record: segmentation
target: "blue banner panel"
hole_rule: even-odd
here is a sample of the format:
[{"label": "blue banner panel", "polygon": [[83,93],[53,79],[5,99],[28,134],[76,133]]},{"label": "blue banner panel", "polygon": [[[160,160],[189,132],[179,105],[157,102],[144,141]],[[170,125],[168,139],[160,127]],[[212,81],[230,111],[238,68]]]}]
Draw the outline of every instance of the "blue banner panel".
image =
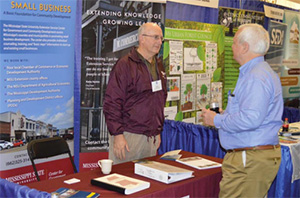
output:
[{"label": "blue banner panel", "polygon": [[[28,1],[20,0],[14,1],[6,0],[0,2],[0,62],[1,68],[0,77],[1,81],[0,86],[0,120],[1,124],[0,139],[8,142],[12,142],[14,146],[7,150],[4,148],[0,151],[0,155],[9,153],[17,159],[25,156],[18,157],[20,152],[26,151],[26,146],[17,148],[18,144],[13,142],[21,139],[24,145],[33,139],[57,136],[63,136],[72,142],[74,129],[73,118],[73,106],[74,96],[73,92],[74,82],[74,52],[75,30],[76,1],[38,0],[32,0]],[[0,171],[9,170],[11,163],[1,157]],[[16,168],[30,165],[30,161],[25,160],[10,168]]]}]

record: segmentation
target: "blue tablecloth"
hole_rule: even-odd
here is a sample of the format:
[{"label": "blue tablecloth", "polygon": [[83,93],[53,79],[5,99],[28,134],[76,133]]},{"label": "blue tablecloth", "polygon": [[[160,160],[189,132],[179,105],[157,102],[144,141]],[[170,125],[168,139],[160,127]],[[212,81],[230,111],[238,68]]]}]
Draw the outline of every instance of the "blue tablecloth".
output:
[{"label": "blue tablecloth", "polygon": [[161,138],[162,142],[160,147],[158,151],[159,154],[162,154],[168,151],[179,149],[196,153],[222,158],[225,156],[225,150],[221,148],[218,137],[218,133],[216,129],[188,123],[181,122],[177,121],[165,120],[164,127]]},{"label": "blue tablecloth", "polygon": [[[220,145],[218,137],[218,131],[214,128],[210,128],[199,125],[168,120],[166,120],[164,125],[164,129],[162,133],[161,138],[162,142],[158,152],[162,154],[168,151],[179,149],[220,158],[224,158],[225,152]],[[286,145],[281,147],[282,153],[282,159],[278,174],[276,178],[272,184],[267,197],[300,197],[300,180],[297,180],[292,183],[291,182],[293,167],[289,149]]]},{"label": "blue tablecloth", "polygon": [[283,115],[282,116],[282,120],[284,120],[284,118],[288,118],[289,122],[291,123],[295,122],[299,122],[300,120],[300,109],[291,107],[284,107]]},{"label": "blue tablecloth", "polygon": [[268,197],[300,197],[300,180],[297,180],[292,183],[291,182],[292,180],[293,166],[291,158],[290,151],[288,146],[281,146],[282,158],[279,170],[276,178],[272,184],[269,190]]}]

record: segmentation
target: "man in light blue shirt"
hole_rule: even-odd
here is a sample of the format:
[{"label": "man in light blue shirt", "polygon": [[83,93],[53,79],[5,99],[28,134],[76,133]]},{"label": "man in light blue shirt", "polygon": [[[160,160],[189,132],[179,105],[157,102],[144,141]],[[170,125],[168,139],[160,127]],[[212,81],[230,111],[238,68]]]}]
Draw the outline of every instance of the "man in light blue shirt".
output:
[{"label": "man in light blue shirt", "polygon": [[219,136],[222,147],[226,149],[227,153],[224,158],[222,168],[222,173],[223,177],[220,186],[220,197],[263,197],[267,194],[268,190],[278,171],[281,158],[281,152],[278,137],[278,132],[282,124],[281,118],[283,111],[283,101],[281,85],[278,75],[271,69],[268,63],[264,61],[264,56],[269,47],[269,34],[261,25],[255,24],[246,24],[240,26],[233,39],[233,43],[232,47],[234,59],[241,65],[239,77],[234,92],[228,94],[228,102],[226,110],[220,114],[204,109],[202,115],[204,124],[217,127],[219,131]]}]

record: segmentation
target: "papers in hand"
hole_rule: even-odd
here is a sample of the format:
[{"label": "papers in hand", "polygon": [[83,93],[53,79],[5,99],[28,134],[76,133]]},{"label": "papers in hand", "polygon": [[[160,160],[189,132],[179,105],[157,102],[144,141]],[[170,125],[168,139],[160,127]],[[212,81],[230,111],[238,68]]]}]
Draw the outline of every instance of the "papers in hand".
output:
[{"label": "papers in hand", "polygon": [[150,182],[148,182],[140,180],[125,176],[120,174],[115,173],[106,176],[95,178],[91,180],[91,184],[97,186],[110,190],[118,192],[127,195],[146,189],[150,187]]},{"label": "papers in hand", "polygon": [[135,167],[134,168],[135,174],[136,174],[165,183],[167,184],[179,181],[193,177],[193,171],[166,164],[154,161],[142,160],[144,161],[139,161],[135,163]]},{"label": "papers in hand", "polygon": [[205,169],[221,167],[222,165],[219,163],[197,156],[193,156],[195,157],[191,157],[181,158],[175,161],[197,169]]}]

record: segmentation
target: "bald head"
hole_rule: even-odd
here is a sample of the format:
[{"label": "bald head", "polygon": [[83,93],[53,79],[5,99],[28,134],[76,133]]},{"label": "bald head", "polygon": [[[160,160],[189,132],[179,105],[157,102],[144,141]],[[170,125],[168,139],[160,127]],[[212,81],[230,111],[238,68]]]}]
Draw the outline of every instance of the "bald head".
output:
[{"label": "bald head", "polygon": [[162,30],[161,29],[156,23],[150,22],[146,22],[148,23],[145,23],[141,26],[140,27],[138,30],[138,37],[139,37],[143,34],[147,33],[149,30],[154,29],[158,29]]},{"label": "bald head", "polygon": [[153,58],[159,51],[161,47],[163,39],[162,29],[156,24],[156,23],[150,22],[144,24],[139,28],[138,33],[139,46],[137,50],[142,56],[150,62]]}]

